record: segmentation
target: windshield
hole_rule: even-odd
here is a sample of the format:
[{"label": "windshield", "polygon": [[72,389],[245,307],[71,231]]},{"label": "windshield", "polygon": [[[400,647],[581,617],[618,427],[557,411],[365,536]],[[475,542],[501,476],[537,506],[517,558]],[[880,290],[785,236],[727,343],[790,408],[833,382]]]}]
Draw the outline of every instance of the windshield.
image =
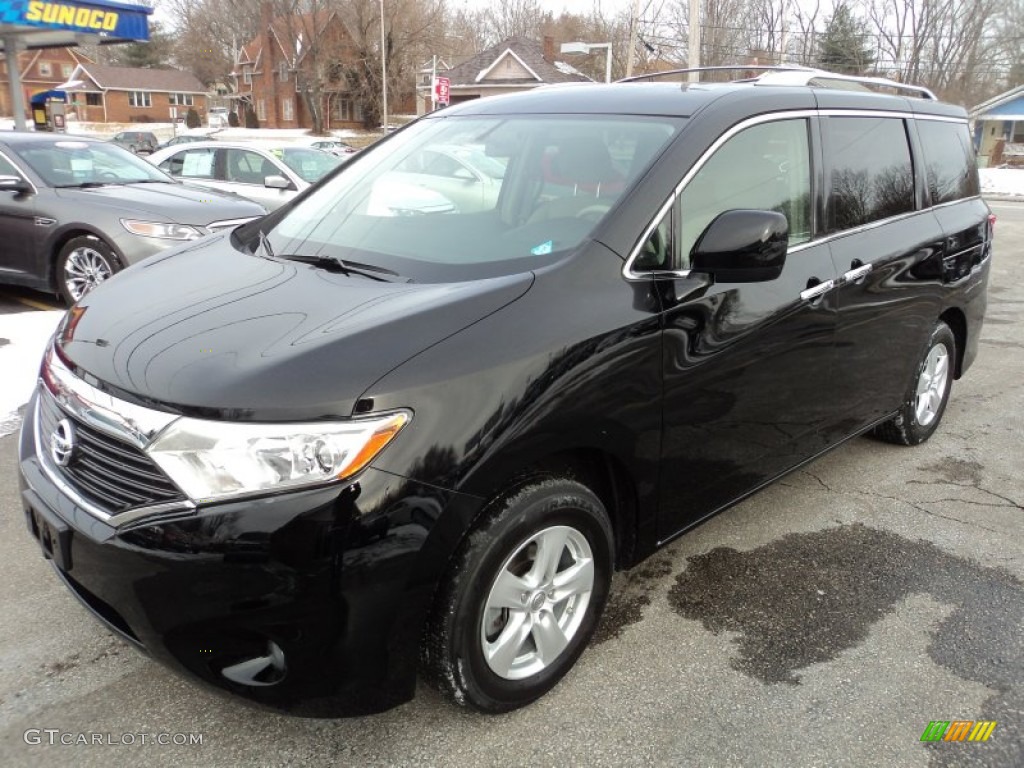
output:
[{"label": "windshield", "polygon": [[540,116],[490,115],[423,119],[380,144],[370,148],[298,204],[262,224],[274,253],[337,258],[381,266],[423,282],[452,281],[520,272],[550,263],[582,242],[680,129],[684,121],[678,118],[598,115]]},{"label": "windshield", "polygon": [[10,148],[51,187],[67,187],[137,183],[156,181],[173,183],[172,179],[155,167],[119,146],[110,143],[69,140],[63,141],[40,141],[14,145]]},{"label": "windshield", "polygon": [[305,181],[311,183],[315,183],[332,170],[340,163],[340,158],[316,149],[300,148],[280,148],[269,150]]}]

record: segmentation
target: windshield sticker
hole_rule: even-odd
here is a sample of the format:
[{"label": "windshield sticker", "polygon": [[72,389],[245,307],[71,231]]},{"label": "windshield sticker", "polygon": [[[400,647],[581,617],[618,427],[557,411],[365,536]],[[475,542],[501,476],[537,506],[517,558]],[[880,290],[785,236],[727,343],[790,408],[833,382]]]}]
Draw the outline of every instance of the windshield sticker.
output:
[{"label": "windshield sticker", "polygon": [[185,176],[210,177],[213,175],[213,165],[214,153],[211,151],[202,153],[192,152],[186,152],[184,158],[181,174]]},{"label": "windshield sticker", "polygon": [[543,255],[550,254],[553,249],[553,240],[549,240],[533,248],[532,247],[531,252],[534,255]]},{"label": "windshield sticker", "polygon": [[64,141],[55,142],[55,146],[62,149],[80,150],[89,148],[89,144],[84,142]]},{"label": "windshield sticker", "polygon": [[76,177],[78,177],[91,174],[94,167],[91,157],[81,158],[76,157],[69,160],[71,170]]}]

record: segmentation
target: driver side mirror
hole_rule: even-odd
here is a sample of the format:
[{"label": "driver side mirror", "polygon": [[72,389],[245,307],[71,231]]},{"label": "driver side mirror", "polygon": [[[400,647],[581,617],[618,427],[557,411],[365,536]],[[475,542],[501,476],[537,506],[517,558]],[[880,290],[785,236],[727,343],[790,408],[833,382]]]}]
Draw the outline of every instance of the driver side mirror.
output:
[{"label": "driver side mirror", "polygon": [[788,221],[784,215],[773,211],[736,209],[723,212],[710,223],[698,239],[691,254],[691,271],[710,273],[720,282],[759,282],[775,279],[782,273],[788,245]]},{"label": "driver side mirror", "polygon": [[19,176],[11,175],[0,175],[0,191],[10,191],[18,193],[27,193],[31,191],[32,187],[26,180]]},{"label": "driver side mirror", "polygon": [[266,176],[264,180],[264,185],[266,188],[287,190],[292,188],[291,183],[287,178],[282,175],[275,174],[273,175]]}]

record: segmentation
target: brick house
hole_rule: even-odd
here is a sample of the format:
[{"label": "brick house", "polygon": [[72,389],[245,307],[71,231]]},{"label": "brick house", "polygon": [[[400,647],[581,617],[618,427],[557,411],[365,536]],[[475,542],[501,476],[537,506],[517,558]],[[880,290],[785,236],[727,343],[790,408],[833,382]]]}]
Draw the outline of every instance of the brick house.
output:
[{"label": "brick house", "polygon": [[67,89],[70,112],[72,108],[80,121],[128,123],[133,122],[170,122],[172,108],[176,108],[178,118],[184,119],[188,108],[194,107],[205,125],[208,105],[206,89],[201,82],[189,73],[176,70],[114,67],[85,62],[78,65],[69,79],[80,83]]},{"label": "brick house", "polygon": [[345,64],[354,64],[356,60],[355,46],[342,18],[333,10],[310,14],[300,14],[284,17],[273,17],[268,3],[261,5],[261,27],[257,37],[239,49],[231,76],[235,86],[234,98],[254,109],[260,126],[268,128],[312,128],[313,122],[308,106],[304,80],[318,75],[321,83],[320,108],[325,128],[359,127],[363,118],[359,103],[349,91],[341,70]]},{"label": "brick house", "polygon": [[[31,96],[44,91],[53,90],[70,79],[77,66],[84,63],[92,65],[92,60],[71,48],[63,47],[23,51],[18,54],[18,60],[21,77],[26,116],[28,116]],[[0,59],[0,115],[11,116],[12,112],[10,96],[10,87],[6,59]]]}]

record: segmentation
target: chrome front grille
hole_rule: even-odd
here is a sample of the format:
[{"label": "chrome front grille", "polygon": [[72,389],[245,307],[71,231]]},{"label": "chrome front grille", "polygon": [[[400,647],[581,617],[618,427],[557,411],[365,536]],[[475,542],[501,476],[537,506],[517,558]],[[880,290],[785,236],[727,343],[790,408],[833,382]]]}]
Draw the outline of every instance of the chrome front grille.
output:
[{"label": "chrome front grille", "polygon": [[57,466],[52,456],[45,457],[52,471],[60,474],[64,481],[91,503],[114,515],[129,509],[186,500],[184,496],[156,464],[138,447],[96,429],[62,409],[44,386],[39,393],[39,443],[41,450],[47,450],[59,422],[65,418],[74,426],[75,446],[66,466]]}]

